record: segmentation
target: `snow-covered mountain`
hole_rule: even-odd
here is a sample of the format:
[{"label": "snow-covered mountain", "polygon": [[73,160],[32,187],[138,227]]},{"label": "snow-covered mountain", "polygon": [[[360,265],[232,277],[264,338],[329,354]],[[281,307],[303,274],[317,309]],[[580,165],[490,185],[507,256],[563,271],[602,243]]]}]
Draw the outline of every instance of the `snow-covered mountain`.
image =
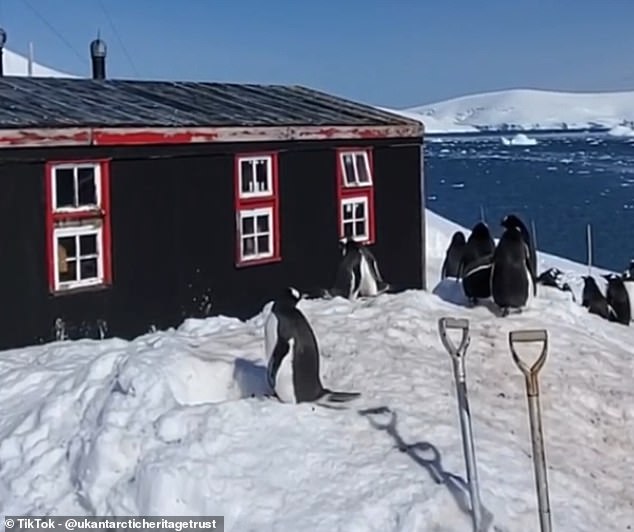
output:
[{"label": "snow-covered mountain", "polygon": [[[28,76],[28,59],[25,57],[17,53],[5,48],[3,52],[3,57],[4,75],[9,76]],[[77,76],[62,72],[48,67],[34,61],[32,65],[32,75],[35,77],[66,77],[71,78]]]},{"label": "snow-covered mountain", "polygon": [[561,92],[526,89],[515,89],[464,96],[436,103],[399,110],[395,112],[423,121],[427,133],[473,133],[481,131],[506,131],[604,129],[618,128],[615,132],[631,131],[634,126],[634,91],[585,93],[577,92]]}]

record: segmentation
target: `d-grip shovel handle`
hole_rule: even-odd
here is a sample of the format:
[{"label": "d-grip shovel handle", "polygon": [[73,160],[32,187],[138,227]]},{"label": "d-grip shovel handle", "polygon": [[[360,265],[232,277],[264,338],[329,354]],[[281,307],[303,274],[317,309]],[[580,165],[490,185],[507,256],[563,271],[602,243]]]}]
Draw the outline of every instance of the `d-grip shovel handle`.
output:
[{"label": "d-grip shovel handle", "polygon": [[[521,330],[509,332],[509,344],[513,359],[526,378],[529,389],[529,395],[536,395],[538,392],[537,379],[537,375],[544,365],[546,360],[548,348],[548,333],[544,328],[537,330]],[[531,367],[520,359],[518,353],[516,352],[515,345],[521,343],[542,343],[542,351]]]},{"label": "d-grip shovel handle", "polygon": [[[453,359],[454,358],[458,358],[464,355],[470,340],[469,335],[469,321],[464,318],[452,318],[447,317],[439,319],[438,325],[442,343]],[[448,338],[447,332],[449,329],[462,330],[462,337],[457,348],[449,337]]]}]

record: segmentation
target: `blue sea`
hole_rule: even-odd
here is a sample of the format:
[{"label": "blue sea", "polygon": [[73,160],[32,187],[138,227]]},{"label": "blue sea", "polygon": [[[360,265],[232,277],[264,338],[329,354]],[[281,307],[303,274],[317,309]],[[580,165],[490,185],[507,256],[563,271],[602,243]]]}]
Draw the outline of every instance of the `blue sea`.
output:
[{"label": "blue sea", "polygon": [[503,144],[500,135],[488,136],[427,138],[424,147],[424,165],[427,207],[439,214],[469,228],[483,217],[497,238],[501,233],[500,220],[507,213],[514,212],[522,218],[529,229],[534,225],[538,249],[583,263],[587,262],[587,225],[591,224],[593,264],[600,268],[623,271],[634,257],[634,139],[610,137],[606,134],[529,134],[538,144],[531,146],[508,146]]}]

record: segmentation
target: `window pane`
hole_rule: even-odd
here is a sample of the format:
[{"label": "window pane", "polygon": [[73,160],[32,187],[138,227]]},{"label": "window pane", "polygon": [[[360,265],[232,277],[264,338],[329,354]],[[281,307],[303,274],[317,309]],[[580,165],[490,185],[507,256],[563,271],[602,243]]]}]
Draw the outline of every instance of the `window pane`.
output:
[{"label": "window pane", "polygon": [[73,169],[57,169],[55,172],[56,208],[73,207],[75,203],[74,196],[74,184]]},{"label": "window pane", "polygon": [[362,154],[358,154],[356,157],[357,170],[358,174],[358,178],[360,183],[369,183],[370,181],[366,164],[366,157]]},{"label": "window pane", "polygon": [[345,222],[344,225],[344,236],[347,237],[353,236],[353,232],[354,224],[353,222]]},{"label": "window pane", "polygon": [[254,254],[255,252],[255,238],[253,237],[247,237],[242,240],[242,252],[243,256],[249,256]]},{"label": "window pane", "polygon": [[268,233],[269,231],[269,216],[267,215],[261,215],[257,216],[257,229],[258,233]]},{"label": "window pane", "polygon": [[241,189],[242,193],[247,193],[253,191],[253,170],[252,166],[251,161],[241,161]]},{"label": "window pane", "polygon": [[78,177],[78,206],[87,205],[97,205],[95,175],[94,168],[90,167],[77,169]]},{"label": "window pane", "polygon": [[268,160],[259,160],[256,164],[256,172],[257,192],[269,192],[268,177]]},{"label": "window pane", "polygon": [[59,248],[63,248],[63,252],[67,257],[71,258],[75,258],[77,254],[76,245],[76,236],[71,236],[69,237],[64,237],[58,238],[58,250],[62,250]]},{"label": "window pane", "polygon": [[361,221],[357,221],[355,224],[355,235],[360,236],[365,236],[366,233],[365,228],[365,223],[362,219]]},{"label": "window pane", "polygon": [[358,219],[361,218],[365,218],[365,203],[361,202],[355,204],[355,212],[354,217]]},{"label": "window pane", "polygon": [[343,216],[344,220],[348,220],[352,218],[353,216],[353,204],[349,203],[347,203],[343,205]]},{"label": "window pane", "polygon": [[248,217],[244,217],[242,220],[242,234],[245,235],[251,235],[255,233],[254,228],[254,218],[250,216]]},{"label": "window pane", "polygon": [[80,279],[96,278],[98,274],[97,271],[97,258],[92,258],[88,259],[82,259],[80,262]]},{"label": "window pane", "polygon": [[[69,260],[63,259],[61,253],[60,258],[59,281],[64,282],[73,281],[77,280],[76,273],[76,260]],[[64,261],[62,265],[62,260]]]},{"label": "window pane", "polygon": [[264,235],[258,237],[257,241],[258,253],[267,253],[270,251],[269,244],[269,237],[268,235]]},{"label": "window pane", "polygon": [[84,256],[89,255],[96,254],[97,250],[97,235],[81,235],[80,238],[80,255]]},{"label": "window pane", "polygon": [[345,180],[347,184],[354,184],[355,182],[354,164],[352,155],[343,155],[344,164],[344,168]]}]

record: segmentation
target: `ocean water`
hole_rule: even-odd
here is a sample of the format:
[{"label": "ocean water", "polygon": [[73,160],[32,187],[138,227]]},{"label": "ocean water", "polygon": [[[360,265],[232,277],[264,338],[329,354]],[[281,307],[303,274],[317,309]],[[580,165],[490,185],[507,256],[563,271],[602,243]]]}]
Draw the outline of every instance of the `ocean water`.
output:
[{"label": "ocean water", "polygon": [[496,238],[501,235],[500,221],[505,214],[513,212],[519,215],[530,229],[534,223],[537,247],[541,250],[584,263],[588,261],[587,226],[591,225],[593,265],[622,272],[634,257],[634,139],[616,138],[603,134],[577,134],[573,135],[529,135],[539,143],[532,146],[505,146],[500,135],[456,138],[427,138],[424,148],[424,165],[427,207],[441,215],[470,228],[483,217]]}]

